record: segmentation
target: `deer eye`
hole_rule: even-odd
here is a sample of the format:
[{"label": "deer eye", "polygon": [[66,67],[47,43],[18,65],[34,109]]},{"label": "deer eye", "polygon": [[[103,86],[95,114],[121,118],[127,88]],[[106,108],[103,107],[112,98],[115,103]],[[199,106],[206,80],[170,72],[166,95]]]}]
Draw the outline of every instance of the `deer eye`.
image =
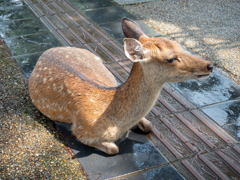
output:
[{"label": "deer eye", "polygon": [[169,63],[175,62],[173,61],[178,61],[178,58],[176,57],[173,58],[169,59],[166,61]]}]

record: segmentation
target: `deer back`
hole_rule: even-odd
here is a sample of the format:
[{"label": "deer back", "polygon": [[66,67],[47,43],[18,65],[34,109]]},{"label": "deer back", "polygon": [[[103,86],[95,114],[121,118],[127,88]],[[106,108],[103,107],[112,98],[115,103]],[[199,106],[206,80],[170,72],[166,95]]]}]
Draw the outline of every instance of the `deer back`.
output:
[{"label": "deer back", "polygon": [[[111,100],[110,91],[106,92],[104,87],[113,87],[117,86],[117,82],[113,76],[104,65],[99,57],[98,57],[86,50],[77,48],[60,47],[56,48],[50,49],[40,57],[29,80],[29,88],[30,96],[34,104],[40,111],[51,119],[66,122],[72,123],[73,117],[81,113],[82,115],[82,119],[92,119],[96,118],[104,111],[104,107],[108,105],[109,97]],[[98,105],[103,102],[102,106]],[[78,105],[81,106],[79,109]]]}]

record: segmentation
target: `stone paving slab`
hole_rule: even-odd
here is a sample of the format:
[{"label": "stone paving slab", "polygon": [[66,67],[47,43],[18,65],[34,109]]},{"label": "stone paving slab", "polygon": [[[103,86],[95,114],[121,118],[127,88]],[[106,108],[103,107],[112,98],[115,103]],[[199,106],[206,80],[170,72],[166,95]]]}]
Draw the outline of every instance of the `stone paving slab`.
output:
[{"label": "stone paving slab", "polygon": [[125,10],[120,7],[116,6],[118,7],[113,7],[101,9],[96,9],[89,11],[84,11],[84,14],[87,16],[96,23],[99,24],[108,23],[112,22],[121,21],[122,18],[125,17],[132,19],[136,19],[137,18]]},{"label": "stone paving slab", "polygon": [[[116,39],[121,39],[121,44],[122,42],[122,41],[125,37],[123,33],[122,32],[121,21],[119,21],[115,22],[102,24],[100,22],[99,26],[103,29],[110,35]],[[161,34],[159,33],[155,30],[151,28],[141,21],[139,20],[135,20],[135,22],[137,22],[145,34],[151,36],[158,36]]]},{"label": "stone paving slab", "polygon": [[25,55],[38,52],[42,52],[53,47],[61,46],[61,45],[51,33],[42,33],[40,34],[36,34],[29,36],[24,36],[12,38],[8,38],[4,39],[5,42],[9,48],[13,56]]},{"label": "stone paving slab", "polygon": [[108,7],[116,7],[116,4],[112,3],[114,2],[103,0],[80,0],[82,1],[76,0],[69,0],[69,2],[70,2],[77,8],[81,11],[85,10],[89,10],[94,9]]},{"label": "stone paving slab", "polygon": [[239,85],[238,85],[225,76],[220,72],[216,70],[214,70],[211,75],[208,79],[204,81],[200,81],[194,80],[184,82],[173,84],[171,85],[176,89],[190,101],[198,107],[202,107],[208,105],[222,102],[231,100],[238,99],[240,98],[240,89]]},{"label": "stone paving slab", "polygon": [[48,32],[48,30],[42,23],[39,19],[26,19],[28,20],[12,21],[5,21],[0,23],[0,36],[3,38],[18,36],[33,34],[38,33],[44,32]]},{"label": "stone paving slab", "polygon": [[118,155],[112,156],[108,156],[104,153],[91,147],[83,145],[82,146],[84,154],[78,151],[81,146],[81,143],[75,139],[68,141],[69,144],[73,143],[78,145],[72,148],[75,154],[76,158],[78,158],[84,169],[84,170],[90,174],[93,172],[100,172],[102,176],[98,179],[103,179],[113,178],[116,176],[134,172],[142,169],[146,169],[167,162],[167,161],[159,152],[146,138],[146,137],[133,132],[132,131],[125,140],[118,144],[120,151]]},{"label": "stone paving slab", "polygon": [[[55,122],[72,149],[91,179],[104,179],[108,178],[121,179],[157,179],[161,178],[184,179],[236,179],[240,178],[239,164],[240,152],[239,142],[229,132],[236,137],[239,117],[237,105],[239,98],[239,87],[216,70],[207,81],[201,82],[192,81],[164,86],[156,104],[146,118],[150,120],[154,126],[152,134],[144,135],[137,130],[131,132],[126,140],[119,142],[120,150],[119,156],[108,156],[93,148],[83,145],[71,136],[70,125]],[[150,28],[130,14],[126,14],[119,7],[107,0],[96,1],[68,0],[57,1],[53,0],[20,0],[13,3],[5,3],[8,1],[0,1],[0,23],[11,29],[12,33],[0,29],[1,34],[6,34],[3,38],[27,77],[29,77],[40,54],[48,48],[59,46],[73,46],[87,49],[101,58],[120,84],[125,82],[130,72],[132,64],[125,56],[120,42],[124,37],[121,32],[120,19],[126,15],[135,19],[149,36],[162,36]],[[220,125],[227,117],[235,122],[235,131],[230,130],[226,132]],[[51,33],[35,31],[33,27],[40,28],[36,22],[36,15]],[[25,20],[34,30],[24,31],[27,24],[22,25],[19,32],[11,24],[20,24]],[[215,123],[220,119],[214,112],[216,110],[224,113],[219,124]],[[99,18],[100,15],[105,15],[104,19]],[[14,13],[10,17],[7,13]],[[16,11],[11,11],[17,6]]]},{"label": "stone paving slab", "polygon": [[34,14],[31,11],[27,6],[15,6],[13,7],[9,5],[10,6],[4,7],[3,5],[4,10],[0,10],[0,21],[13,20],[24,19],[35,18]]},{"label": "stone paving slab", "polygon": [[227,131],[235,137],[238,141],[240,140],[240,136],[238,128],[239,128],[240,124],[240,114],[239,116],[240,110],[240,100],[238,99],[236,100],[229,101],[225,103],[219,104],[214,105],[203,108],[202,109],[204,113],[205,113],[211,118],[215,121]]},{"label": "stone paving slab", "polygon": [[30,54],[32,55],[19,56],[15,57],[16,60],[24,73],[27,78],[28,79],[29,79],[32,72],[36,63],[36,59],[40,59],[39,58],[42,54],[44,52],[39,52],[41,53]]},{"label": "stone paving slab", "polygon": [[168,180],[172,179],[173,180],[180,180],[185,179],[178,173],[177,172],[174,167],[170,165],[168,165],[155,169],[142,172],[138,172],[138,174],[130,176],[126,175],[118,177],[112,178],[112,180],[118,178],[120,178],[126,180],[132,180],[149,179],[164,180],[168,179]]}]

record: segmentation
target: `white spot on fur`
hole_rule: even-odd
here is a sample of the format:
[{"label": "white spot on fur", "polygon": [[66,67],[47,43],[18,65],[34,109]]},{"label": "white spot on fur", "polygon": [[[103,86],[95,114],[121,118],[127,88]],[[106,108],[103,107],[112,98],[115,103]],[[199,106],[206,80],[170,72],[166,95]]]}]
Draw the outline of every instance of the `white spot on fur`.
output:
[{"label": "white spot on fur", "polygon": [[53,79],[52,76],[49,80],[50,81],[54,80]]},{"label": "white spot on fur", "polygon": [[79,111],[74,112],[76,113],[77,116],[80,112],[81,111]]},{"label": "white spot on fur", "polygon": [[62,92],[63,88],[63,85],[61,85],[58,91],[58,92]]},{"label": "white spot on fur", "polygon": [[68,58],[70,56],[66,55],[65,57]]},{"label": "white spot on fur", "polygon": [[57,116],[57,119],[63,119],[64,118],[63,115],[61,115],[61,114]]},{"label": "white spot on fur", "polygon": [[62,106],[60,106],[56,105],[57,110],[60,111],[62,110]]},{"label": "white spot on fur", "polygon": [[47,70],[49,68],[45,67],[44,68],[43,70]]},{"label": "white spot on fur", "polygon": [[47,80],[47,78],[43,78],[43,79],[44,84]]},{"label": "white spot on fur", "polygon": [[97,121],[98,120],[96,119],[98,118],[94,119],[91,121],[95,123]]},{"label": "white spot on fur", "polygon": [[95,114],[99,114],[99,111],[97,110],[94,111]]},{"label": "white spot on fur", "polygon": [[56,103],[53,103],[52,106],[55,107],[59,104]]}]

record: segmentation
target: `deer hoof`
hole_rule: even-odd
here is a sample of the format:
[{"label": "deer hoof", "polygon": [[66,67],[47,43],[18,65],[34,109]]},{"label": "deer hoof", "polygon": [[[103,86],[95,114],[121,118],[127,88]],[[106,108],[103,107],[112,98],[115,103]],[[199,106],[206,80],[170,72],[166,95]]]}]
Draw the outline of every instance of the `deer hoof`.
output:
[{"label": "deer hoof", "polygon": [[100,144],[103,144],[101,145],[105,147],[105,152],[109,155],[114,155],[119,153],[119,149],[114,143],[104,142]]},{"label": "deer hoof", "polygon": [[152,126],[151,122],[144,118],[142,118],[139,123],[138,125],[139,127],[143,132],[148,132],[146,133],[151,132],[152,128]]}]

